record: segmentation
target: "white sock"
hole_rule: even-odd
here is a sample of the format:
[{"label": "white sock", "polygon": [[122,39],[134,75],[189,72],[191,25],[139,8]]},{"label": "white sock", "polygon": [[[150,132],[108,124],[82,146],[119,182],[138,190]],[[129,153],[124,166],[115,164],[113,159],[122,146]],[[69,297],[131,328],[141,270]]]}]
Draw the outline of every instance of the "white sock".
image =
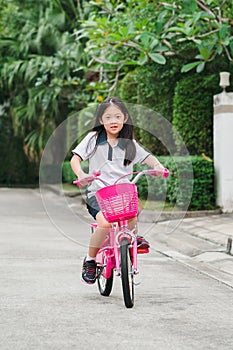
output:
[{"label": "white sock", "polygon": [[93,260],[96,261],[96,257],[92,257],[87,254],[86,258],[86,262],[87,261]]}]

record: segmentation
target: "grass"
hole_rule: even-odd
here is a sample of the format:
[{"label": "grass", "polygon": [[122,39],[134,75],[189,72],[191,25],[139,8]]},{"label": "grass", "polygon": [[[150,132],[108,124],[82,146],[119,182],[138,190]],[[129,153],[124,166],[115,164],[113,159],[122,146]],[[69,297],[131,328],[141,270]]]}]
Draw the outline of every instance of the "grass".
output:
[{"label": "grass", "polygon": [[174,209],[174,205],[171,204],[166,202],[165,203],[162,201],[143,200],[142,201],[141,199],[143,209],[146,210],[162,211],[160,210],[170,211]]},{"label": "grass", "polygon": [[79,190],[80,189],[76,186],[72,184],[68,183],[63,183],[62,186],[64,191],[69,192],[78,192]]}]

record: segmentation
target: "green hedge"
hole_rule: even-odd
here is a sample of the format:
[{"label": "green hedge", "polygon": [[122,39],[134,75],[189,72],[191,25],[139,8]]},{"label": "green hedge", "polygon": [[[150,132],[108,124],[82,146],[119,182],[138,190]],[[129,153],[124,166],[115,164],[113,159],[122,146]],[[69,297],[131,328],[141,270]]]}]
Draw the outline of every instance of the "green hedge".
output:
[{"label": "green hedge", "polygon": [[72,183],[72,181],[76,179],[76,177],[74,173],[71,168],[70,163],[70,161],[65,161],[63,164],[62,172],[63,182],[68,183]]},{"label": "green hedge", "polygon": [[173,106],[173,123],[183,140],[190,154],[197,155],[204,153],[212,158],[213,152],[213,96],[219,92],[219,78],[218,74],[210,74],[208,75],[200,74],[190,76],[186,76],[177,83],[175,91]]},{"label": "green hedge", "polygon": [[142,67],[138,67],[135,71],[129,73],[121,80],[118,92],[119,97],[124,101],[133,104],[137,104],[145,107],[144,113],[147,109],[148,113],[147,115],[139,116],[138,120],[136,120],[136,125],[140,128],[135,128],[135,133],[138,139],[144,146],[149,148],[154,154],[167,155],[168,153],[166,147],[156,138],[145,130],[144,127],[148,128],[149,127],[153,130],[159,130],[159,134],[165,139],[171,139],[173,135],[167,135],[167,130],[163,130],[163,125],[158,119],[154,118],[154,114],[149,112],[150,109],[171,121],[172,117],[172,110],[174,90],[177,78],[171,67],[170,62],[166,68],[152,63]]},{"label": "green hedge", "polygon": [[[172,123],[173,115],[173,104],[174,92],[177,82],[185,76],[181,71],[181,67],[190,58],[190,59],[195,56],[193,45],[185,44],[182,48],[178,47],[176,48],[177,56],[171,57],[166,63],[166,65],[159,65],[154,62],[150,62],[142,66],[139,66],[133,71],[128,72],[120,82],[116,94],[124,101],[134,104],[138,104],[148,108],[159,114]],[[155,154],[164,155],[168,155],[169,153],[165,145],[152,135],[144,130],[144,126],[149,126],[149,129],[158,132],[163,140],[167,140],[169,144],[173,138],[172,134],[168,133],[167,129],[157,118],[153,118],[153,113],[150,119],[150,112],[148,116],[141,116],[137,121],[140,130],[135,130],[138,141]],[[194,74],[190,72],[186,74]]]},{"label": "green hedge", "polygon": [[148,195],[148,187],[154,191],[154,200],[163,200],[165,192],[167,202],[175,205],[181,209],[198,210],[210,210],[216,207],[216,201],[214,179],[214,170],[213,163],[205,160],[202,156],[191,156],[192,167],[185,157],[174,157],[164,156],[159,158],[162,164],[169,169],[170,175],[166,180],[159,178],[155,179],[143,177],[138,184],[138,188],[139,196],[146,199]]},{"label": "green hedge", "polygon": [[[155,179],[150,177],[142,177],[137,184],[140,198],[147,199],[148,195],[148,188],[154,192],[153,199],[158,200],[163,200],[166,193],[166,201],[177,206],[182,210],[188,208],[190,210],[208,210],[216,208],[215,201],[214,172],[213,163],[205,160],[202,156],[191,156],[192,167],[185,157],[174,157],[164,156],[159,158],[162,164],[170,170],[170,176],[166,180],[159,178]],[[71,183],[75,178],[75,177],[68,161],[63,163],[63,181]],[[141,167],[137,165],[135,171],[139,170]],[[86,171],[88,171],[86,162],[84,167]]]},{"label": "green hedge", "polygon": [[[63,163],[62,172],[63,182],[67,183],[71,183],[77,178],[70,166],[70,161],[66,161]],[[86,172],[88,173],[88,163],[89,162],[85,161],[83,162],[82,163],[82,169]]]},{"label": "green hedge", "polygon": [[[167,188],[167,200],[171,203],[175,204],[182,209],[184,207],[186,208],[190,200],[188,208],[190,210],[210,210],[216,208],[216,201],[214,179],[214,168],[213,163],[206,160],[201,156],[191,156],[192,168],[185,157],[176,157],[172,158],[168,157],[161,157],[160,160],[170,171],[170,177],[166,180]],[[182,174],[182,183],[179,184],[180,174]],[[190,196],[190,190],[193,185],[191,199]]]}]

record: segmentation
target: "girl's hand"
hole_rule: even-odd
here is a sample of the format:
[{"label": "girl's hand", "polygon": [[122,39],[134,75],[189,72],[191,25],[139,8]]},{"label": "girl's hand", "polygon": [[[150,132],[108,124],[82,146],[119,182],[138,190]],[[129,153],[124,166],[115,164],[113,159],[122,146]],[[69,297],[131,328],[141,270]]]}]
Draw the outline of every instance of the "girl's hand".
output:
[{"label": "girl's hand", "polygon": [[155,177],[159,177],[163,176],[161,177],[166,178],[169,176],[169,171],[168,169],[163,167],[164,166],[159,166],[161,167],[157,167],[154,169],[152,169],[156,171],[156,174],[151,176]]},{"label": "girl's hand", "polygon": [[93,172],[93,175],[87,175],[86,173],[82,172],[77,179],[73,181],[73,184],[77,185],[80,188],[84,187],[90,183],[92,183],[97,177],[101,175],[101,172],[99,171],[95,171],[97,172]]},{"label": "girl's hand", "polygon": [[78,180],[82,182],[82,186],[84,187],[84,186],[88,185],[88,181],[85,181],[85,178],[87,178],[88,180],[89,176],[88,174],[87,174],[82,170],[81,169],[77,175],[78,176]]},{"label": "girl's hand", "polygon": [[161,176],[163,177],[167,177],[168,175],[166,174],[168,170],[167,171],[164,167],[155,156],[151,155],[149,155],[145,160],[143,163],[147,165],[158,173],[152,176],[157,177]]},{"label": "girl's hand", "polygon": [[162,165],[163,164],[155,164],[157,165],[153,167],[153,171],[154,170],[156,171],[156,175],[154,175],[154,177],[158,177],[163,176],[164,172],[164,168],[165,169]]},{"label": "girl's hand", "polygon": [[77,174],[79,180],[83,180],[85,177],[90,176],[82,170],[80,170]]}]

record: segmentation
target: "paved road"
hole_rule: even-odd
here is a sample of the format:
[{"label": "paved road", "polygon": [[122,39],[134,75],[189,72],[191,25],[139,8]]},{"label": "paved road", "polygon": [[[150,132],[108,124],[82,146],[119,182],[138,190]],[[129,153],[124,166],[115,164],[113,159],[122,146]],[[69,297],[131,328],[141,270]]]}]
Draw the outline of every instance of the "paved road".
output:
[{"label": "paved road", "polygon": [[[116,278],[112,295],[108,298],[101,297],[97,292],[96,286],[88,286],[80,281],[80,273],[82,258],[86,251],[89,235],[86,225],[89,219],[83,211],[76,212],[80,205],[69,199],[44,191],[42,198],[38,190],[8,189],[0,189],[0,211],[1,215],[0,230],[0,322],[1,326],[0,341],[0,350],[17,349],[55,349],[105,350],[110,347],[115,350],[127,349],[186,350],[192,349],[205,350],[232,350],[233,305],[231,301],[233,293],[232,288],[209,277],[170,257],[158,252],[155,242],[152,242],[152,253],[140,257],[138,282],[142,282],[136,288],[136,300],[134,309],[126,309],[123,304],[121,291],[120,280]],[[141,224],[141,229],[148,232],[149,224]],[[160,242],[164,241],[160,235]]]}]

